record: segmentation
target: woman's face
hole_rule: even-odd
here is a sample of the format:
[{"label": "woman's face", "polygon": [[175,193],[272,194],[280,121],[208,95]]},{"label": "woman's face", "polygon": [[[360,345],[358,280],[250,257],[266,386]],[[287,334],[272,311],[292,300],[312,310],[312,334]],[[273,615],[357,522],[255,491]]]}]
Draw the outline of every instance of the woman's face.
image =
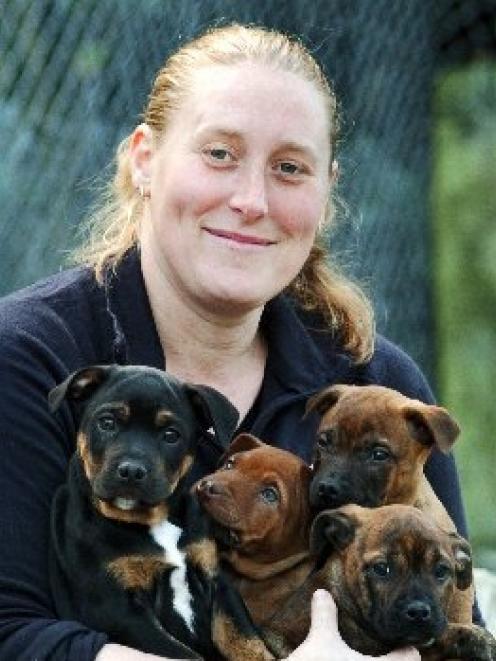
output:
[{"label": "woman's face", "polygon": [[324,101],[312,84],[294,74],[255,64],[201,68],[195,75],[192,88],[179,109],[173,112],[165,135],[155,147],[146,131],[134,135],[132,160],[141,175],[149,176],[149,205],[142,228],[141,242],[142,252],[184,299],[209,310],[235,313],[257,309],[285,288],[299,272],[309,253],[329,194],[329,127]]}]

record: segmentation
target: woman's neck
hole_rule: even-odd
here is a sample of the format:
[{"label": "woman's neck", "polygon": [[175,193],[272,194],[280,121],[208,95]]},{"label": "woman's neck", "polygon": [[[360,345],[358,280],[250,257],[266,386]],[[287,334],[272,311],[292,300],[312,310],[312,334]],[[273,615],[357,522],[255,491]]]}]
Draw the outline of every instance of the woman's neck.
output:
[{"label": "woman's neck", "polygon": [[183,381],[205,384],[215,388],[229,398],[237,407],[242,418],[251,406],[260,388],[265,367],[266,353],[265,343],[259,331],[259,323],[263,308],[252,310],[234,315],[206,309],[183,295],[152,265],[148,269],[146,260],[142,260],[143,277],[156,327],[166,360],[166,370]]}]

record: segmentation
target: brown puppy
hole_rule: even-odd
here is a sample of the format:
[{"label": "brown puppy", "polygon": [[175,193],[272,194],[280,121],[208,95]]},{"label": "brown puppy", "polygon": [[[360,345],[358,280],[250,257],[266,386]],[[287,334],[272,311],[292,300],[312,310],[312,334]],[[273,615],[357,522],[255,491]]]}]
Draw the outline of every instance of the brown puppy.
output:
[{"label": "brown puppy", "polygon": [[[379,386],[360,386],[336,385],[323,390],[308,401],[307,412],[315,411],[322,416],[313,457],[313,476],[310,489],[310,501],[315,510],[339,507],[350,502],[369,507],[399,503],[415,506],[425,512],[447,531],[455,531],[455,526],[424,475],[424,465],[433,448],[448,452],[459,434],[459,426],[444,408],[413,400],[391,389]],[[458,594],[451,604],[450,621],[471,622],[473,595],[473,588]]]},{"label": "brown puppy", "polygon": [[347,643],[361,653],[376,656],[407,645],[418,647],[423,660],[462,659],[489,661],[496,659],[496,642],[487,631],[468,622],[464,624],[449,623],[450,604],[457,591],[468,589],[472,581],[470,548],[467,542],[456,533],[445,532],[428,516],[412,506],[393,505],[371,509],[352,504],[338,509],[324,511],[316,517],[311,530],[311,551],[318,558],[317,569],[272,620],[270,627],[274,634],[294,648],[304,639],[309,627],[309,606],[311,595],[316,588],[324,588],[330,591],[337,603],[340,631]]},{"label": "brown puppy", "polygon": [[312,567],[308,551],[309,532],[311,523],[309,500],[310,469],[301,459],[289,452],[266,445],[251,435],[242,434],[233,440],[221,469],[199,481],[196,487],[199,502],[218,526],[218,536],[225,549],[223,556],[233,571],[237,586],[256,624],[263,624],[286,600],[289,594],[304,581]]}]

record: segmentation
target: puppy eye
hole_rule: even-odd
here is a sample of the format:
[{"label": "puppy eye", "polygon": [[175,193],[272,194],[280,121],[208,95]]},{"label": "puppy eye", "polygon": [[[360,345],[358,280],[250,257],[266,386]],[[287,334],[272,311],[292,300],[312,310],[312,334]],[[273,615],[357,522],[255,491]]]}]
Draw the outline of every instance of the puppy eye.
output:
[{"label": "puppy eye", "polygon": [[334,434],[334,430],[329,429],[319,433],[317,437],[317,445],[323,448],[326,448],[332,443]]},{"label": "puppy eye", "polygon": [[228,470],[232,469],[234,466],[234,462],[232,459],[228,459],[223,465],[223,469]]},{"label": "puppy eye", "polygon": [[172,427],[168,427],[170,428],[165,429],[163,434],[163,438],[165,442],[171,444],[175,443],[179,440],[180,436],[180,434],[178,430]]},{"label": "puppy eye", "polygon": [[99,429],[107,432],[116,430],[117,425],[115,417],[112,414],[108,413],[102,415],[98,418],[97,423]]},{"label": "puppy eye", "polygon": [[372,449],[371,456],[374,461],[381,462],[386,461],[391,458],[391,453],[386,448],[382,447],[376,447]]},{"label": "puppy eye", "polygon": [[434,575],[436,579],[440,582],[444,582],[451,576],[452,572],[451,568],[445,563],[442,562],[437,564],[434,570]]},{"label": "puppy eye", "polygon": [[323,433],[319,433],[319,434],[317,438],[317,444],[322,447],[325,447],[327,444],[327,437],[324,431]]},{"label": "puppy eye", "polygon": [[375,563],[371,566],[371,570],[374,574],[376,576],[382,579],[390,578],[391,570],[391,566],[386,562],[383,561]]},{"label": "puppy eye", "polygon": [[262,497],[267,503],[272,504],[279,501],[280,498],[278,490],[274,487],[270,486],[271,487],[266,487],[262,489],[261,494]]}]

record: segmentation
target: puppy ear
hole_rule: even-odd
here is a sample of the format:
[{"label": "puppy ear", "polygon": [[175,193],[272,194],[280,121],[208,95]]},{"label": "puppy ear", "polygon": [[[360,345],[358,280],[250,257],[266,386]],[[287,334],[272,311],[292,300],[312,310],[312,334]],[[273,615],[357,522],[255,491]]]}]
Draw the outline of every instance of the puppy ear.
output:
[{"label": "puppy ear", "polygon": [[327,411],[335,405],[338,401],[352,386],[342,385],[333,385],[316,394],[308,399],[305,410],[305,416],[314,411],[322,416]]},{"label": "puppy ear", "polygon": [[208,386],[199,385],[185,384],[186,393],[198,417],[201,426],[205,431],[212,427],[215,433],[216,439],[225,450],[236,428],[239,416],[239,412],[224,395],[215,389]]},{"label": "puppy ear", "polygon": [[353,516],[338,510],[325,510],[315,518],[310,531],[310,553],[319,558],[324,552],[329,553],[333,551],[343,550],[353,541],[358,524],[358,520]]},{"label": "puppy ear", "polygon": [[226,457],[230,456],[238,452],[251,450],[256,448],[263,447],[265,444],[260,440],[254,436],[250,434],[246,433],[241,433],[232,440],[230,445],[226,453]]},{"label": "puppy ear", "polygon": [[465,590],[469,588],[473,582],[472,563],[472,553],[470,544],[460,535],[456,533],[451,533],[453,540],[453,550],[455,561],[456,584],[458,589]]},{"label": "puppy ear", "polygon": [[418,405],[407,405],[403,410],[403,414],[406,420],[410,432],[415,440],[428,447],[435,445],[444,452],[449,452],[459,434],[460,430],[459,426],[446,409],[438,406],[419,403]]},{"label": "puppy ear", "polygon": [[108,377],[112,366],[104,366],[97,365],[83,368],[74,372],[70,375],[61,383],[55,387],[49,392],[48,397],[49,407],[52,413],[58,409],[64,398],[76,401],[83,401],[92,395],[95,391]]}]

